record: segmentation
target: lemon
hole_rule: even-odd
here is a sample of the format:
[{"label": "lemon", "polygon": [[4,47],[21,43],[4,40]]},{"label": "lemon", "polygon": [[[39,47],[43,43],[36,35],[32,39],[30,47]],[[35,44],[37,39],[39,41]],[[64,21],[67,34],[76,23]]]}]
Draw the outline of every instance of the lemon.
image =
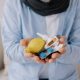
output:
[{"label": "lemon", "polygon": [[30,41],[26,50],[28,52],[34,53],[38,53],[42,51],[43,50],[45,45],[45,41],[41,38],[35,38]]}]

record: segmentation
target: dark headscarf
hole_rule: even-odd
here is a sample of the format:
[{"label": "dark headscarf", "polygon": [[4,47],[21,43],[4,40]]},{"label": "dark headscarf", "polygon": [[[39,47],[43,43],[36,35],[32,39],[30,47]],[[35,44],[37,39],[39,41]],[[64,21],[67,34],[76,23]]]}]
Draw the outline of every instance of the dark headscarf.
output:
[{"label": "dark headscarf", "polygon": [[51,0],[48,2],[44,2],[40,0],[23,0],[23,1],[25,4],[26,5],[30,7],[33,11],[43,16],[48,16],[49,15],[56,14],[66,11],[69,5],[70,1],[71,0]]}]

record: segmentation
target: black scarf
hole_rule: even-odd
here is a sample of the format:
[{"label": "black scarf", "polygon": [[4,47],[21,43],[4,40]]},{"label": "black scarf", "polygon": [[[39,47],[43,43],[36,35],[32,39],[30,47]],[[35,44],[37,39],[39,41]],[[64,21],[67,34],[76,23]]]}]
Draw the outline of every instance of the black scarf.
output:
[{"label": "black scarf", "polygon": [[40,0],[22,0],[26,5],[30,7],[33,11],[43,16],[48,16],[49,15],[56,14],[66,11],[69,5],[70,1],[71,0],[50,0],[50,2],[44,2]]}]

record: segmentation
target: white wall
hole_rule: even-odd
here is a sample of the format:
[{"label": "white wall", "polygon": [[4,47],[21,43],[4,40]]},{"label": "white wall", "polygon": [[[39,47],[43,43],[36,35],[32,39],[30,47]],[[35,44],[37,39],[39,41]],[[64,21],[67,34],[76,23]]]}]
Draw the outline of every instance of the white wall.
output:
[{"label": "white wall", "polygon": [[[0,70],[3,66],[3,51],[1,38],[1,30],[0,32]],[[3,4],[4,0],[0,0],[0,31],[1,29],[1,19],[3,8]]]}]

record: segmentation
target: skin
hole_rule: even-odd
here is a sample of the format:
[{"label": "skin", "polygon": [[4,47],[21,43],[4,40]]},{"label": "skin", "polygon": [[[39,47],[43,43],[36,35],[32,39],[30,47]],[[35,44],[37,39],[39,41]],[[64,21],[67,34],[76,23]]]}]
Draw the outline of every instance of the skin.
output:
[{"label": "skin", "polygon": [[[52,54],[50,59],[46,58],[45,60],[40,59],[39,57],[31,53],[25,53],[24,51],[24,57],[27,58],[33,59],[35,62],[44,64],[47,63],[53,63],[54,62],[60,57],[64,54],[65,54],[66,49],[65,42],[65,37],[64,36],[60,36],[60,43],[63,43],[65,45],[59,50],[60,54],[58,53],[56,53]],[[27,39],[23,39],[20,41],[20,45],[25,46],[27,46],[31,39],[31,38]]]}]

